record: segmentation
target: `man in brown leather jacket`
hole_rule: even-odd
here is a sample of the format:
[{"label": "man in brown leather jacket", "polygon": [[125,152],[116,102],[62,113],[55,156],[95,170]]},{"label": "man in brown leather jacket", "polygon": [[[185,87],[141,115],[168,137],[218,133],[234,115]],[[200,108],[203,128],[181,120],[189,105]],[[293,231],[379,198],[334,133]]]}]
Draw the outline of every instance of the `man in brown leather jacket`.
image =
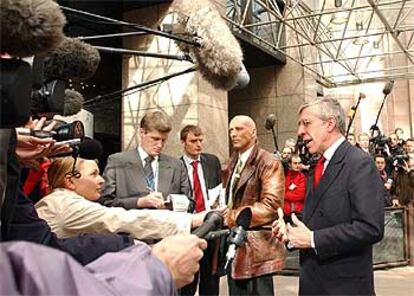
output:
[{"label": "man in brown leather jacket", "polygon": [[236,116],[230,121],[229,131],[234,153],[227,167],[223,173],[223,182],[226,186],[226,199],[229,210],[225,220],[229,228],[234,227],[237,216],[245,207],[250,207],[253,213],[246,244],[238,249],[228,276],[229,295],[273,295],[273,283],[272,274],[282,268],[284,264],[284,246],[271,236],[271,229],[265,229],[261,226],[269,224],[280,215],[282,220],[283,215],[284,181],[283,166],[272,154],[258,147],[256,126],[253,120],[247,116]]}]

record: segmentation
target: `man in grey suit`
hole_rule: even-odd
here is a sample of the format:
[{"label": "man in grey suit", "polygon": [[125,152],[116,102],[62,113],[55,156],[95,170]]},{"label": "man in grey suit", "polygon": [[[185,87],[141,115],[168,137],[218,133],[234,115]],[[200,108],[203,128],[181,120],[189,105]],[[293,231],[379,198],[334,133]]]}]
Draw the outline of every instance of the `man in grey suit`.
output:
[{"label": "man in grey suit", "polygon": [[302,137],[310,153],[320,155],[319,159],[309,175],[302,223],[293,213],[292,226],[288,223],[286,233],[283,221],[273,223],[274,231],[279,238],[288,241],[288,246],[300,249],[300,272],[299,295],[375,295],[373,273],[372,245],[382,239],[384,230],[383,185],[378,172],[371,157],[345,140],[345,113],[337,100],[328,98],[319,98],[313,101],[304,103],[299,109],[298,135]]},{"label": "man in grey suit", "polygon": [[183,194],[190,198],[190,211],[193,206],[191,195],[191,191],[186,170],[182,162],[174,158],[161,153],[164,147],[170,132],[172,128],[170,119],[166,113],[160,110],[151,110],[145,114],[140,123],[140,144],[136,149],[114,154],[109,156],[107,165],[104,171],[103,176],[106,182],[101,201],[106,205],[113,206],[120,206],[127,209],[142,208],[152,208],[161,209],[166,207],[165,201],[169,194]]}]

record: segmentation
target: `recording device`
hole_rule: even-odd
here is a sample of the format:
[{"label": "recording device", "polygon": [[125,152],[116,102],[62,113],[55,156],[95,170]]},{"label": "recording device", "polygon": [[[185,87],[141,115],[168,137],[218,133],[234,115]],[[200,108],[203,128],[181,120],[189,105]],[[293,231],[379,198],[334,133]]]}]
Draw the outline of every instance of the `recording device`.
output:
[{"label": "recording device", "polygon": [[276,116],[275,114],[269,114],[266,118],[265,123],[265,127],[267,130],[271,130],[273,138],[275,149],[276,154],[279,151],[278,146],[276,134],[274,128],[276,121],[277,121]]},{"label": "recording device", "polygon": [[202,225],[192,232],[192,234],[194,234],[201,238],[205,238],[209,233],[210,232],[219,229],[223,226],[223,216],[217,211],[211,211],[206,214],[204,221]]},{"label": "recording device", "polygon": [[[22,126],[27,122],[31,113],[56,113],[68,115],[80,110],[79,103],[75,108],[73,97],[70,96],[67,102],[65,96],[66,81],[45,79],[43,74],[45,59],[41,56],[59,46],[64,38],[63,30],[66,20],[57,3],[51,0],[24,0],[20,1],[8,0],[2,0],[0,4],[1,36],[1,53],[7,53],[12,59],[1,59],[1,102],[0,106],[1,116],[0,128],[8,128]],[[74,67],[85,68],[93,59],[88,55],[89,60],[82,60],[80,66],[68,65],[66,64],[62,67],[67,67],[68,71]],[[32,67],[27,63],[13,58],[20,57],[34,56]],[[83,52],[77,52],[73,55],[82,56]],[[69,48],[66,42],[64,45]],[[73,58],[70,62],[75,62]],[[63,60],[53,59],[59,61]]]},{"label": "recording device", "polygon": [[94,75],[100,63],[100,56],[98,51],[93,46],[74,38],[65,37],[58,47],[48,52],[44,60],[44,77],[45,81],[48,81],[56,79],[65,80],[71,79],[78,80],[86,80]]},{"label": "recording device", "polygon": [[27,62],[15,59],[0,59],[0,77],[1,81],[0,114],[1,115],[0,122],[0,128],[12,128],[26,124],[30,116],[31,102],[30,98],[32,81],[31,68]]},{"label": "recording device", "polygon": [[364,93],[360,92],[359,95],[356,105],[351,107],[350,114],[350,119],[347,130],[345,136],[347,137],[351,128],[353,122],[355,118],[357,109],[358,109],[361,99],[365,99],[366,97],[366,95]]},{"label": "recording device", "polygon": [[394,81],[392,80],[390,81],[385,85],[383,89],[383,93],[385,96],[389,95],[392,90],[394,83]]},{"label": "recording device", "polygon": [[316,163],[314,158],[312,154],[310,153],[302,136],[298,136],[295,147],[295,149],[300,157],[303,164],[306,165],[310,165],[314,163]]},{"label": "recording device", "polygon": [[25,135],[34,136],[40,138],[47,138],[51,137],[58,142],[66,141],[74,139],[83,139],[85,135],[84,132],[84,127],[82,121],[75,121],[71,123],[64,124],[58,127],[51,131],[40,130],[36,130],[25,128],[16,128],[17,133],[21,135]]},{"label": "recording device", "polygon": [[199,42],[200,46],[189,45],[182,42],[177,43],[178,47],[185,53],[189,55],[193,61],[197,62],[201,75],[215,87],[220,89],[229,90],[233,88],[242,81],[248,82],[246,78],[248,72],[243,72],[243,63],[242,65],[243,54],[240,45],[225,22],[220,15],[216,7],[209,0],[200,0],[196,1],[190,0],[182,0],[175,7],[176,12],[180,14],[178,21],[177,30],[186,34]]},{"label": "recording device", "polygon": [[[382,103],[378,112],[377,115],[375,122],[372,127],[377,127],[378,121],[387,97],[390,93],[392,90],[394,83],[393,79],[384,86],[383,91],[384,97],[382,101]],[[374,129],[372,129],[371,134],[371,138],[375,137],[374,136]]]},{"label": "recording device", "polygon": [[66,20],[57,3],[51,0],[3,0],[0,1],[1,41],[1,53],[7,53],[13,57],[27,57],[46,52],[51,49],[57,47],[64,38],[63,30]]},{"label": "recording device", "polygon": [[249,228],[252,218],[252,210],[248,207],[241,211],[236,220],[236,227],[232,228],[230,234],[227,239],[229,246],[228,250],[226,254],[226,262],[224,268],[226,271],[229,265],[229,264],[234,258],[236,253],[236,249],[244,245],[247,239],[247,229]]},{"label": "recording device", "polygon": [[102,155],[103,151],[102,145],[99,141],[92,139],[85,139],[78,144],[74,144],[70,145],[72,149],[72,151],[65,152],[49,156],[53,158],[60,157],[62,157],[71,156],[75,158],[79,157],[85,159],[92,160],[97,159]]}]

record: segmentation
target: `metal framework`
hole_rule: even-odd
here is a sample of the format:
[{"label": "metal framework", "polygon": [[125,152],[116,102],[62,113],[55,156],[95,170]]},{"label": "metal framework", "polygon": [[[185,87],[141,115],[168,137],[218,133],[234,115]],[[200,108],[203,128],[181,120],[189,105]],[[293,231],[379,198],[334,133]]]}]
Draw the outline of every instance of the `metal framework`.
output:
[{"label": "metal framework", "polygon": [[226,18],[233,30],[250,37],[258,46],[274,52],[281,52],[287,57],[300,64],[315,75],[316,80],[326,87],[336,87],[377,81],[407,79],[414,79],[414,0],[408,0],[279,0],[226,0]]}]

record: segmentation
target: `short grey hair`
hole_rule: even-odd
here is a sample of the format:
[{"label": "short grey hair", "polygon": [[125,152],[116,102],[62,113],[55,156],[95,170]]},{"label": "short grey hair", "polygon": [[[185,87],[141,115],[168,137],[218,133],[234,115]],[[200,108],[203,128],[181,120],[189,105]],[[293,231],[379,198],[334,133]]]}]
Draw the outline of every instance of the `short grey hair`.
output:
[{"label": "short grey hair", "polygon": [[299,107],[298,114],[301,114],[304,109],[308,108],[312,108],[313,114],[322,120],[328,120],[331,116],[336,120],[336,126],[339,130],[341,134],[345,135],[346,125],[346,119],[344,110],[340,104],[336,99],[329,97],[319,97],[311,101],[306,102]]}]

